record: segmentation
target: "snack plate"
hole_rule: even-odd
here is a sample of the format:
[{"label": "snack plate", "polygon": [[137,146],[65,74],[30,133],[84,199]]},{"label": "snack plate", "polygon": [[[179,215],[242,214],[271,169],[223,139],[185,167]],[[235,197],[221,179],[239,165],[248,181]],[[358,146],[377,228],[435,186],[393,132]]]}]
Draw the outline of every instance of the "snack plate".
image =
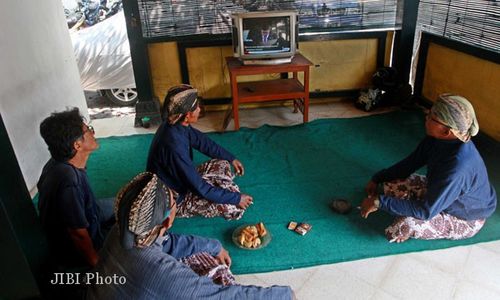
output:
[{"label": "snack plate", "polygon": [[249,248],[244,246],[239,243],[239,237],[240,233],[245,227],[254,225],[255,226],[257,224],[245,224],[238,227],[233,231],[232,236],[233,243],[240,248],[247,250],[258,250],[268,245],[272,239],[272,236],[268,228],[266,226],[267,233],[265,236],[260,238],[261,240],[261,245],[255,248]]}]

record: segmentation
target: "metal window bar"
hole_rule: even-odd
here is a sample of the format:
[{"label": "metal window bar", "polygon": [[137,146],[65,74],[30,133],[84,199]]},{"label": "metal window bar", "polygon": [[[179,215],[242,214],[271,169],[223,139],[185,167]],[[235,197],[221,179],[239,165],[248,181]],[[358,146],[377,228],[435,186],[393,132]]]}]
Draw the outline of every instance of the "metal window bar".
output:
[{"label": "metal window bar", "polygon": [[[500,1],[496,0],[421,0],[420,2],[417,23],[417,30],[433,33],[455,40],[497,52],[500,52]],[[421,34],[416,34],[417,38]]]},{"label": "metal window bar", "polygon": [[299,17],[299,32],[305,32],[325,31],[330,32],[349,30],[351,31],[382,28],[400,28],[400,21],[396,20],[398,0],[315,0],[311,1],[299,0],[138,0],[143,37],[147,38],[192,36],[204,34],[231,34],[231,14],[236,12],[259,11],[286,10],[292,9],[298,11]]}]

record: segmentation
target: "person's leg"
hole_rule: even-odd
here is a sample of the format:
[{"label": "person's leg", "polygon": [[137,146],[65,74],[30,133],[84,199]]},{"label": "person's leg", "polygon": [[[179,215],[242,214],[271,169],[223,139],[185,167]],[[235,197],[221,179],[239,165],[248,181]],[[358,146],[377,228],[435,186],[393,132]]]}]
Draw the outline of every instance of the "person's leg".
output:
[{"label": "person's leg", "polygon": [[[421,239],[450,239],[455,240],[468,238],[473,236],[481,229],[484,224],[484,220],[466,221],[442,212],[430,220],[421,220],[411,217],[400,217],[396,218],[392,225],[385,229],[386,236],[389,241],[396,242],[403,242],[410,238]],[[418,174],[413,174],[404,180],[400,180],[384,183],[384,194],[390,196],[409,201],[421,201],[426,192],[426,177]]]},{"label": "person's leg", "polygon": [[396,180],[389,182],[383,183],[384,194],[388,196],[394,197],[407,200],[409,199],[416,200],[421,200],[426,193],[426,189],[427,181],[425,176],[416,174],[411,174],[408,178],[401,180]]},{"label": "person's leg", "polygon": [[225,160],[212,159],[198,166],[197,170],[200,175],[208,182],[212,185],[223,188],[228,190],[233,191],[239,192],[239,188],[234,182],[234,176],[231,170],[231,167],[229,162]]},{"label": "person's leg", "polygon": [[396,218],[395,222],[385,230],[387,239],[392,242],[403,242],[410,238],[429,240],[434,239],[447,239],[456,240],[469,238],[475,235],[483,227],[485,220],[466,221],[445,213],[441,213],[429,220],[421,220],[411,217],[404,217]]},{"label": "person's leg", "polygon": [[98,207],[98,216],[100,224],[100,230],[101,240],[104,241],[108,233],[111,228],[115,223],[114,206],[115,198],[103,198],[98,200],[97,198],[96,203]]},{"label": "person's leg", "polygon": [[[408,178],[400,180],[396,180],[389,182],[383,183],[383,190],[385,195],[408,201],[418,201],[422,199],[426,191],[426,177],[422,175],[412,174]],[[413,218],[409,219],[404,217],[397,217],[392,225],[386,228],[385,232],[387,239],[391,242],[404,242],[413,235],[413,230],[410,225]]]},{"label": "person's leg", "polygon": [[222,265],[212,256],[206,252],[202,252],[183,258],[181,258],[180,261],[188,266],[196,273],[201,276],[206,276],[211,279],[212,279],[214,283],[221,285],[232,285],[236,284],[234,276],[226,265]]},{"label": "person's leg", "polygon": [[114,223],[115,219],[114,210],[115,197],[111,198],[107,198],[97,199],[96,202],[100,212],[99,214],[99,218],[101,223],[105,222],[109,222],[110,220]]},{"label": "person's leg", "polygon": [[[188,192],[183,201],[179,204],[177,212],[177,217],[190,217],[200,215],[208,218],[220,216],[224,217],[226,219],[239,219],[242,217],[245,210],[231,204],[220,204],[209,201],[191,192]],[[239,187],[234,183],[230,165],[228,161],[213,159],[198,166],[198,171],[204,180],[206,180],[209,184],[235,192],[239,192]]]}]

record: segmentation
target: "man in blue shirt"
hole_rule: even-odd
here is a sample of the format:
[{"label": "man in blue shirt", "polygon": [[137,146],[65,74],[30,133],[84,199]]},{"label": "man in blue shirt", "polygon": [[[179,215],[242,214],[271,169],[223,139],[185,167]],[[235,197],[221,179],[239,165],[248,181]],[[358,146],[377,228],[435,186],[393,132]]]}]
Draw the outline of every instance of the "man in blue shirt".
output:
[{"label": "man in blue shirt", "polygon": [[69,268],[95,266],[98,260],[97,252],[102,246],[106,233],[114,222],[112,207],[113,199],[96,200],[89,183],[86,171],[86,163],[91,153],[98,147],[93,128],[85,123],[77,108],[62,112],[54,113],[43,121],[40,126],[40,132],[48,147],[51,157],[44,167],[37,185],[39,193],[39,207],[41,223],[48,239],[51,256],[58,268],[65,270]]},{"label": "man in blue shirt", "polygon": [[[229,269],[231,262],[229,254],[222,246],[219,241],[190,235],[183,235],[166,232],[172,225],[176,216],[177,206],[172,193],[155,174],[147,172],[138,175],[118,193],[116,207],[117,223],[111,231],[100,254],[101,258],[94,272],[87,276],[86,283],[89,287],[86,299],[237,299],[292,299],[293,293],[290,287],[284,286],[261,287],[236,285]],[[99,284],[98,278],[109,278],[108,284]]]},{"label": "man in blue shirt", "polygon": [[[497,200],[495,191],[489,181],[485,165],[479,153],[470,138],[478,133],[479,128],[472,105],[463,97],[444,93],[435,103],[427,116],[425,124],[427,135],[412,154],[396,164],[375,174],[366,186],[368,197],[364,199],[361,205],[361,215],[365,218],[379,208],[397,217],[392,225],[387,228],[385,232],[388,240],[392,242],[403,242],[410,238],[425,239],[462,239],[472,237],[482,228],[486,219],[495,211]],[[425,165],[427,166],[427,177],[411,174]],[[384,195],[377,195],[377,188],[379,183],[384,183]]]},{"label": "man in blue shirt", "polygon": [[[170,188],[177,193],[178,217],[188,217],[199,215],[206,217],[222,216],[227,219],[240,219],[247,207],[252,204],[253,197],[239,192],[239,187],[234,183],[230,163],[234,167],[236,175],[244,175],[244,165],[231,153],[211,140],[208,136],[194,128],[190,125],[197,122],[200,111],[196,89],[188,85],[173,86],[166,95],[162,113],[163,122],[158,129],[150,147],[147,163],[147,171],[154,173]],[[196,168],[193,161],[193,148],[199,151],[212,159]]]}]

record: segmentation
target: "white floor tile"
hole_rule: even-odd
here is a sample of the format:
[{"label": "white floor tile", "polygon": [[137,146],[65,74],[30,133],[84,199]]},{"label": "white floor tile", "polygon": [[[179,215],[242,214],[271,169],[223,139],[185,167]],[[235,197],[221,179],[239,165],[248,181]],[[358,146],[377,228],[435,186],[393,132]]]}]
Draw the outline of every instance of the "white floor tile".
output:
[{"label": "white floor tile", "polygon": [[401,299],[402,300],[404,298],[399,298],[392,295],[382,290],[377,290],[375,294],[369,299],[372,300],[397,300]]},{"label": "white floor tile", "polygon": [[[119,117],[115,117],[111,118],[101,119],[91,120],[91,124],[94,128],[95,132],[95,136],[99,138],[102,137],[112,136],[119,132],[122,127],[123,118]],[[128,128],[129,132],[133,132],[133,120]]]},{"label": "white floor tile", "polygon": [[127,116],[115,117],[111,118],[101,119],[93,119],[91,123],[95,130],[95,137],[100,138],[114,136],[124,136],[128,135],[141,134],[152,133],[156,132],[157,127],[154,126],[149,128],[134,127],[135,116],[131,115]]},{"label": "white floor tile", "polygon": [[207,112],[205,116],[199,119],[197,123],[192,126],[203,132],[223,131],[222,130],[223,119],[226,112],[222,111],[209,111],[211,112]]},{"label": "white floor tile", "polygon": [[362,280],[355,277],[350,274],[343,271],[334,265],[317,267],[317,271],[312,275],[302,288],[296,292],[297,299],[303,300],[310,299],[368,299],[376,293],[377,289],[375,286],[369,284]]},{"label": "white floor tile", "polygon": [[396,256],[386,256],[384,257],[380,257],[349,262],[343,263],[338,264],[338,268],[343,271],[353,276],[363,280],[368,283],[374,286],[380,286],[381,282],[385,277],[392,265],[396,259]]},{"label": "white floor tile", "polygon": [[470,254],[463,270],[463,278],[469,282],[476,283],[493,288],[500,288],[500,254],[492,251],[486,250],[476,245],[472,245]]},{"label": "white floor tile", "polygon": [[315,272],[317,272],[317,268],[304,268],[300,269],[265,273],[261,273],[250,275],[235,276],[239,283],[246,284],[256,284],[264,286],[279,285],[289,285],[296,294],[301,291],[304,286]]},{"label": "white floor tile", "polygon": [[[257,128],[264,125],[283,126],[288,126],[300,124],[304,121],[301,113],[293,113],[293,107],[289,105],[277,105],[277,106],[258,108],[240,108],[239,113],[240,123],[240,127]],[[372,114],[384,113],[393,110],[392,108],[380,109],[369,113],[356,109],[350,101],[346,101],[336,100],[336,101],[310,105],[309,121],[325,118],[347,118],[365,116]],[[154,133],[156,130],[156,126],[148,129],[134,126],[135,115],[127,115],[125,116],[92,120],[92,123],[96,129],[96,137],[120,136],[133,134]],[[199,119],[198,123],[192,125],[196,128],[204,132],[223,131],[222,127],[225,111],[207,111],[205,116]],[[234,122],[231,118],[226,130],[230,131],[234,130]]]},{"label": "white floor tile", "polygon": [[[500,290],[498,287],[497,289],[483,285],[466,281],[461,281],[463,282],[458,282],[456,287],[455,292],[453,299],[460,300],[471,300],[475,299],[488,300],[496,300],[500,299]],[[500,282],[498,284],[500,287]]]},{"label": "white floor tile", "polygon": [[494,241],[492,242],[482,243],[475,245],[483,249],[488,250],[494,252],[498,254],[500,254],[500,241]]},{"label": "white floor tile", "polygon": [[454,289],[454,285],[456,281],[455,277],[436,268],[431,265],[425,264],[406,255],[400,255],[388,271],[385,278],[379,287],[386,292],[397,297],[405,299],[440,299],[451,299]]},{"label": "white floor tile", "polygon": [[275,285],[278,283],[273,283],[269,284],[266,282],[262,280],[257,276],[259,274],[248,274],[244,275],[236,275],[235,278],[237,283],[238,281],[238,284],[245,285],[265,286],[266,287],[271,285]]},{"label": "white floor tile", "polygon": [[471,247],[465,246],[448,249],[429,251],[419,252],[408,254],[408,256],[417,260],[424,264],[431,265],[436,268],[443,272],[450,274],[454,276],[462,273],[470,253]]}]

